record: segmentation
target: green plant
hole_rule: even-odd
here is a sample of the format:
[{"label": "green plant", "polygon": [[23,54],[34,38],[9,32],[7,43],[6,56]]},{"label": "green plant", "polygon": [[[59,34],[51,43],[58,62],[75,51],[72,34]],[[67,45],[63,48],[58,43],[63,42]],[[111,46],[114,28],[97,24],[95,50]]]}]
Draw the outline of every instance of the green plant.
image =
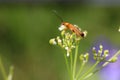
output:
[{"label": "green plant", "polygon": [[[83,32],[84,37],[82,36],[78,36],[74,30],[70,28],[67,31],[68,26],[67,26],[63,24],[59,27],[60,32],[61,30],[61,35],[56,37],[57,38],[54,38],[50,39],[49,43],[51,44],[60,46],[62,49],[66,50],[66,53],[64,53],[65,60],[67,68],[69,75],[70,80],[82,80],[89,79],[89,77],[93,76],[95,73],[99,71],[110,63],[113,63],[117,61],[117,57],[120,53],[120,49],[117,53],[116,52],[114,56],[109,59],[107,59],[107,58],[109,54],[109,50],[104,50],[103,48],[105,47],[101,45],[99,46],[99,50],[96,50],[95,46],[94,48],[93,46],[92,52],[93,54],[86,53],[84,54],[80,54],[80,57],[79,55],[78,57],[78,53],[79,45],[82,39],[86,37],[87,33],[87,31],[80,31],[82,30],[78,28],[80,27],[73,26],[72,24],[73,28],[78,29],[82,34]],[[83,67],[84,69],[85,65],[86,67],[89,62],[90,64],[89,59],[89,55],[92,55],[94,60],[95,60],[95,64],[94,64],[90,67],[89,68],[86,72],[83,72]],[[77,58],[79,57],[80,64],[79,70],[75,70],[77,69],[77,61],[78,59]],[[99,63],[103,62],[102,66],[100,66],[96,71],[96,67]]]}]

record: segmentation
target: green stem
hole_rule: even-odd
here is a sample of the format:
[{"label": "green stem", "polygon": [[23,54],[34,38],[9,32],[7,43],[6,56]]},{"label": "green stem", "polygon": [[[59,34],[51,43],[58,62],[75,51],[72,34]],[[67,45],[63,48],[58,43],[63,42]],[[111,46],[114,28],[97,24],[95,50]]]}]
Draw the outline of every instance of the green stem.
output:
[{"label": "green stem", "polygon": [[85,62],[83,62],[79,70],[77,75],[76,76],[76,80],[77,80],[81,73],[85,64]]},{"label": "green stem", "polygon": [[2,62],[1,57],[0,58],[0,69],[3,76],[4,80],[7,80],[7,76]]},{"label": "green stem", "polygon": [[83,78],[86,79],[90,77],[96,73],[96,72],[100,71],[103,67],[100,67],[100,68],[90,73]]},{"label": "green stem", "polygon": [[99,64],[99,61],[97,61],[88,71],[79,78],[79,80],[83,80],[95,67]]},{"label": "green stem", "polygon": [[109,64],[109,60],[110,62],[113,58],[118,56],[119,54],[120,56],[120,49],[116,54],[109,59],[107,63],[106,61],[102,66],[104,67]]},{"label": "green stem", "polygon": [[68,61],[66,54],[64,54],[66,65],[68,71],[69,77],[70,75],[70,80],[72,80],[71,74]]},{"label": "green stem", "polygon": [[78,44],[76,45],[75,54],[74,60],[73,71],[73,80],[75,79],[76,67],[77,60],[78,50]]},{"label": "green stem", "polygon": [[[71,67],[71,74],[72,74],[73,68],[73,56],[71,51],[70,55]],[[71,76],[72,76],[72,75],[71,75]]]}]

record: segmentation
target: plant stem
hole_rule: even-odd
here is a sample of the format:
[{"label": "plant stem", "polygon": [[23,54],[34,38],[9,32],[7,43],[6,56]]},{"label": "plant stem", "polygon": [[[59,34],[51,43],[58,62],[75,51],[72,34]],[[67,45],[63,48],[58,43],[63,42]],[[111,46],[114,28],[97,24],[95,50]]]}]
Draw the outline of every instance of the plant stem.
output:
[{"label": "plant stem", "polygon": [[75,79],[76,67],[77,60],[78,50],[78,44],[76,45],[75,54],[74,60],[73,71],[73,80]]},{"label": "plant stem", "polygon": [[71,51],[70,55],[71,67],[71,75],[72,77],[73,69],[73,56]]},{"label": "plant stem", "polygon": [[88,71],[79,78],[79,80],[83,80],[94,68],[98,65],[99,61],[97,61]]},{"label": "plant stem", "polygon": [[[118,56],[119,54],[120,56],[120,50],[118,51],[116,51],[118,52],[107,61],[111,61],[113,58]],[[109,64],[109,62],[105,62],[102,66],[104,67]]]},{"label": "plant stem", "polygon": [[0,69],[3,76],[4,80],[7,80],[7,76],[2,62],[1,57],[0,58]]},{"label": "plant stem", "polygon": [[83,78],[86,79],[90,77],[96,73],[96,72],[100,71],[103,67],[100,67],[100,68],[90,73]]},{"label": "plant stem", "polygon": [[70,75],[70,80],[72,80],[71,74],[68,61],[66,54],[64,54],[66,65],[68,71],[69,77]]},{"label": "plant stem", "polygon": [[77,75],[76,76],[76,80],[77,80],[80,75],[81,71],[82,71],[85,64],[85,62],[83,62],[79,70]]}]

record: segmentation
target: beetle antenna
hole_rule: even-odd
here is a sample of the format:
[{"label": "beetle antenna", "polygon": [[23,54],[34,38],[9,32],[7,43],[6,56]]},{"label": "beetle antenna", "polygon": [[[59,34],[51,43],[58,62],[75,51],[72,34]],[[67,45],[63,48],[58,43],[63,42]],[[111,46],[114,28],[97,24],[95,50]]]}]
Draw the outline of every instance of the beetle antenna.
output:
[{"label": "beetle antenna", "polygon": [[58,14],[56,10],[53,10],[53,12],[61,21],[62,22],[63,22],[63,18]]}]

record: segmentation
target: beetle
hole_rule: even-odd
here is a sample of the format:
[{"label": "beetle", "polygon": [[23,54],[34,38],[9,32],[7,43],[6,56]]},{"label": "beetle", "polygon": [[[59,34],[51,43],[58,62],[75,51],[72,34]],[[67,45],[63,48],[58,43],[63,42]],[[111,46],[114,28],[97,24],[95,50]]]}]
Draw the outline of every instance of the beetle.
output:
[{"label": "beetle", "polygon": [[73,32],[79,37],[82,36],[80,37],[85,37],[84,31],[83,33],[80,29],[80,28],[75,25],[72,24],[68,22],[64,22],[61,16],[59,16],[55,10],[53,11],[57,17],[61,20],[61,26],[65,26],[64,30],[65,29],[68,29]]}]

